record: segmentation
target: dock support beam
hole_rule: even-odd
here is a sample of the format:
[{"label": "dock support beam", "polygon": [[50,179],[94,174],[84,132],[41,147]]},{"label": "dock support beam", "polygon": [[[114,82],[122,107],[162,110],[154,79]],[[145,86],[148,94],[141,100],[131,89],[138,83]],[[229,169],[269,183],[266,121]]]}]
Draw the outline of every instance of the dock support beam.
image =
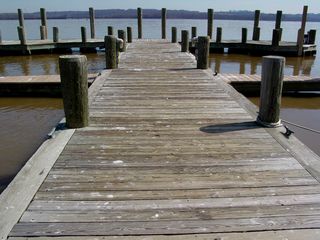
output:
[{"label": "dock support beam", "polygon": [[166,39],[166,24],[167,12],[166,8],[162,8],[161,14],[162,18],[162,26],[161,24],[162,30],[162,39]]},{"label": "dock support beam", "polygon": [[298,38],[297,42],[298,48],[298,56],[302,56],[303,52],[304,38],[304,36],[306,25],[308,10],[308,6],[304,6],[303,11],[303,13],[301,23],[301,27],[298,32]]},{"label": "dock support beam", "polygon": [[143,15],[142,10],[143,9],[139,8],[137,10],[138,26],[138,39],[142,39],[143,34],[142,33],[142,13]]},{"label": "dock support beam", "polygon": [[132,43],[132,27],[127,27],[127,41],[128,43]]},{"label": "dock support beam", "polygon": [[108,26],[108,33],[106,33],[110,36],[112,36],[114,34],[113,27],[112,26]]},{"label": "dock support beam", "polygon": [[95,12],[93,8],[91,6],[89,9],[90,25],[91,38],[94,39],[95,37]]},{"label": "dock support beam", "polygon": [[109,69],[116,69],[118,66],[117,55],[117,38],[113,36],[105,36],[105,40],[104,38],[105,44],[105,50],[106,64],[106,68]]},{"label": "dock support beam", "polygon": [[57,43],[58,41],[59,43],[59,28],[57,27],[53,27],[53,42]]},{"label": "dock support beam", "polygon": [[221,43],[222,39],[222,28],[221,27],[217,27],[216,39],[216,43]]},{"label": "dock support beam", "polygon": [[18,9],[18,16],[19,22],[19,26],[24,27],[24,15],[22,9]]},{"label": "dock support beam", "polygon": [[255,10],[254,22],[253,35],[252,40],[257,41],[261,40],[260,39],[260,30],[259,26],[260,16],[260,10]]},{"label": "dock support beam", "polygon": [[45,8],[40,8],[41,25],[42,26],[44,26],[44,39],[47,39],[48,37],[47,23],[47,19],[46,10]]},{"label": "dock support beam", "polygon": [[120,52],[125,52],[126,50],[126,40],[127,42],[126,32],[123,30],[118,30],[118,38],[123,40],[123,44],[121,49],[120,47]]},{"label": "dock support beam", "polygon": [[81,29],[81,35],[82,43],[86,43],[87,42],[87,38],[86,27],[82,26]]},{"label": "dock support beam", "polygon": [[213,28],[213,16],[214,12],[213,9],[208,9],[207,18],[208,18],[208,22],[207,27],[208,27],[207,31],[207,35],[211,38],[209,39],[212,39],[213,32],[212,34]]},{"label": "dock support beam", "polygon": [[66,124],[68,128],[80,128],[88,126],[89,122],[88,97],[88,87],[87,60],[86,56],[82,55],[66,55],[59,58],[59,63],[61,83],[64,108],[66,119]]},{"label": "dock support beam", "polygon": [[247,28],[242,28],[242,35],[241,42],[243,43],[247,43],[247,35],[248,31]]},{"label": "dock support beam", "polygon": [[261,87],[260,98],[260,106],[259,115],[256,122],[266,127],[277,127],[281,126],[280,114],[281,100],[283,81],[283,71],[285,63],[285,58],[276,56],[267,56],[263,57],[262,68]]},{"label": "dock support beam", "polygon": [[18,26],[17,28],[19,40],[20,40],[20,44],[22,45],[26,45],[26,34],[24,28],[25,27]]},{"label": "dock support beam", "polygon": [[192,27],[191,30],[191,35],[192,39],[196,37],[197,37],[197,27]]},{"label": "dock support beam", "polygon": [[176,27],[172,27],[172,32],[171,37],[172,35],[172,41],[170,42],[174,43],[177,43],[177,28]]},{"label": "dock support beam", "polygon": [[209,56],[210,44],[210,40],[209,36],[204,37],[202,36],[203,37],[198,37],[197,48],[198,52],[197,61],[197,68],[200,69],[208,69],[209,67]]},{"label": "dock support beam", "polygon": [[182,30],[181,33],[181,52],[188,52],[189,50],[189,31],[185,30]]}]

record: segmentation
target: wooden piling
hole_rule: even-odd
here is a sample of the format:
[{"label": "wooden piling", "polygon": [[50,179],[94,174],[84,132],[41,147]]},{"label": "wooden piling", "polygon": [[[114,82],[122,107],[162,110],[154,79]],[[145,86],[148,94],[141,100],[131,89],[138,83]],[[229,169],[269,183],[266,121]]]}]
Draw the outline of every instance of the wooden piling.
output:
[{"label": "wooden piling", "polygon": [[19,26],[24,27],[24,15],[22,9],[18,9],[18,16],[19,22]]},{"label": "wooden piling", "polygon": [[142,10],[143,9],[139,8],[137,10],[138,26],[138,39],[142,39],[143,34],[142,33],[142,13],[143,15]]},{"label": "wooden piling", "polygon": [[273,31],[272,42],[272,46],[279,46],[280,38],[280,31],[282,30],[278,29],[274,29]]},{"label": "wooden piling", "polygon": [[253,35],[252,40],[259,41],[260,39],[260,30],[259,26],[260,16],[260,10],[255,10],[254,21]]},{"label": "wooden piling", "polygon": [[113,36],[105,36],[105,40],[104,38],[105,44],[105,50],[106,64],[106,68],[109,69],[114,69],[118,67],[117,56],[117,38]]},{"label": "wooden piling", "polygon": [[59,28],[57,27],[53,27],[53,42],[57,43],[58,41],[59,43]]},{"label": "wooden piling", "polygon": [[275,29],[280,29],[281,27],[282,15],[282,11],[278,10],[276,16]]},{"label": "wooden piling", "polygon": [[221,27],[217,27],[216,39],[216,43],[221,43],[222,37],[222,28]]},{"label": "wooden piling", "polygon": [[113,27],[112,26],[108,26],[108,35],[111,36],[114,34]]},{"label": "wooden piling", "polygon": [[89,9],[90,24],[90,28],[91,38],[94,39],[95,37],[95,12],[93,8],[91,6]]},{"label": "wooden piling", "polygon": [[208,69],[209,67],[209,56],[210,44],[210,40],[209,36],[200,36],[202,37],[198,37],[197,48],[198,52],[197,61],[197,68],[200,69]]},{"label": "wooden piling", "polygon": [[24,27],[19,26],[17,27],[18,33],[18,35],[20,42],[21,45],[26,45],[26,34],[24,28]]},{"label": "wooden piling", "polygon": [[161,20],[162,24],[161,25],[162,39],[166,39],[166,22],[167,14],[167,10],[166,8],[162,8],[161,14],[162,22]]},{"label": "wooden piling", "polygon": [[41,26],[44,26],[44,39],[47,39],[48,38],[47,31],[48,33],[47,26],[47,20],[46,9],[44,8],[40,8],[40,14],[41,22]]},{"label": "wooden piling", "polygon": [[0,29],[0,44],[2,44],[2,33]]},{"label": "wooden piling", "polygon": [[132,43],[132,27],[127,27],[127,39],[128,43]]},{"label": "wooden piling", "polygon": [[45,40],[46,38],[46,26],[40,26],[40,38],[41,40]]},{"label": "wooden piling", "polygon": [[301,26],[298,32],[298,38],[297,42],[298,48],[298,55],[301,56],[302,56],[303,52],[304,36],[306,25],[308,10],[308,6],[304,6],[303,11],[303,13],[301,22]]},{"label": "wooden piling", "polygon": [[82,43],[86,43],[87,42],[87,38],[86,27],[82,26],[81,29],[81,35]]},{"label": "wooden piling", "polygon": [[316,30],[315,29],[311,29],[308,33],[308,44],[315,44],[316,36]]},{"label": "wooden piling", "polygon": [[127,39],[126,36],[126,32],[123,30],[118,30],[118,38],[122,39],[123,41],[123,46],[124,47],[120,48],[120,52],[125,52],[126,50],[126,43]]},{"label": "wooden piling", "polygon": [[247,43],[247,37],[248,29],[246,28],[242,28],[242,35],[241,42],[243,43]]},{"label": "wooden piling", "polygon": [[189,50],[189,31],[185,30],[182,30],[181,33],[181,51],[184,52],[188,52]]},{"label": "wooden piling", "polygon": [[172,38],[171,42],[173,43],[177,43],[177,28],[176,27],[172,27],[172,35],[171,33]]},{"label": "wooden piling", "polygon": [[213,9],[208,9],[207,17],[208,19],[207,18],[208,22],[207,27],[208,27],[207,31],[207,35],[211,38],[209,39],[212,39],[213,21],[213,16],[214,12]]},{"label": "wooden piling", "polygon": [[196,37],[197,37],[197,27],[192,27],[191,30],[191,35],[192,39]]},{"label": "wooden piling", "polygon": [[268,127],[277,127],[281,125],[280,114],[281,100],[283,81],[283,71],[285,63],[285,58],[277,56],[267,56],[263,57],[262,68],[261,87],[260,98],[260,106],[259,115],[257,119],[257,122],[262,125]]},{"label": "wooden piling", "polygon": [[66,124],[68,128],[80,128],[88,126],[89,122],[88,97],[88,87],[87,60],[86,56],[82,55],[67,55],[59,57],[59,63],[61,83],[64,109],[66,120]]}]

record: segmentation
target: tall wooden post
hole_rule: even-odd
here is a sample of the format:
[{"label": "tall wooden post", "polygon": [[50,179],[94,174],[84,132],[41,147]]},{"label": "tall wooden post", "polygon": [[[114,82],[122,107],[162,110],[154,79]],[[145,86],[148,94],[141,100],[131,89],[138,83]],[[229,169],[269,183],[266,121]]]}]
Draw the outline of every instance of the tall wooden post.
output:
[{"label": "tall wooden post", "polygon": [[252,40],[259,41],[260,39],[260,30],[259,26],[260,16],[260,10],[255,10],[254,21],[253,35]]},{"label": "tall wooden post", "polygon": [[189,31],[185,30],[182,30],[181,33],[181,41],[182,39],[181,46],[181,51],[184,52],[188,52],[189,50]]},{"label": "tall wooden post", "polygon": [[283,77],[284,73],[283,71],[285,63],[285,58],[277,56],[268,56],[264,57],[263,56],[262,69],[261,89],[260,96],[260,106],[259,115],[257,119],[257,122],[264,126],[269,127],[277,127],[281,125],[280,114],[281,100],[283,81]]},{"label": "tall wooden post", "polygon": [[117,38],[113,36],[105,36],[105,40],[104,38],[105,44],[105,50],[106,64],[106,68],[109,69],[114,69],[118,67],[117,56]]},{"label": "tall wooden post", "polygon": [[279,46],[280,38],[280,31],[282,30],[278,29],[274,29],[273,31],[272,42],[272,46]]},{"label": "tall wooden post", "polygon": [[66,124],[68,128],[80,128],[88,126],[89,122],[88,97],[88,81],[87,64],[87,60],[86,56],[82,55],[67,55],[59,57],[59,64],[63,101],[66,120]]},{"label": "tall wooden post", "polygon": [[303,52],[304,37],[306,25],[308,10],[308,6],[304,6],[303,11],[302,19],[301,22],[301,26],[298,33],[298,39],[297,43],[298,47],[298,55],[301,56],[302,56]]},{"label": "tall wooden post", "polygon": [[24,27],[24,15],[22,9],[18,9],[18,16],[19,22],[19,26]]},{"label": "tall wooden post", "polygon": [[308,34],[308,44],[315,44],[316,36],[316,29],[311,29]]},{"label": "tall wooden post", "polygon": [[123,46],[124,47],[120,48],[120,52],[125,52],[126,50],[126,43],[127,39],[126,36],[126,32],[123,30],[118,30],[118,38],[122,39],[123,41]]},{"label": "tall wooden post", "polygon": [[108,26],[108,35],[111,36],[114,34],[113,29],[113,27],[112,26]]},{"label": "tall wooden post", "polygon": [[166,39],[166,24],[167,12],[166,8],[162,8],[161,14],[162,20],[162,26],[161,24],[162,28],[162,32],[161,30],[162,34],[162,39]]},{"label": "tall wooden post", "polygon": [[53,27],[53,42],[57,43],[58,41],[59,43],[59,31],[58,27]]},{"label": "tall wooden post", "polygon": [[209,57],[210,43],[210,39],[207,35],[206,37],[200,36],[202,37],[198,37],[197,50],[198,48],[197,64],[197,68],[200,69],[208,69],[209,67]]},{"label": "tall wooden post", "polygon": [[81,35],[82,43],[86,43],[87,42],[87,38],[86,27],[82,26],[81,29]]},{"label": "tall wooden post", "polygon": [[247,28],[242,28],[242,37],[241,42],[243,43],[247,43],[247,35],[248,31]]},{"label": "tall wooden post", "polygon": [[222,37],[222,28],[220,27],[217,28],[216,39],[216,43],[221,43]]},{"label": "tall wooden post", "polygon": [[197,27],[192,27],[191,30],[191,35],[192,39],[196,37],[197,37]]},{"label": "tall wooden post", "polygon": [[41,25],[42,26],[44,26],[44,39],[47,39],[48,37],[47,32],[48,34],[47,25],[47,17],[45,8],[40,8]]},{"label": "tall wooden post", "polygon": [[89,9],[90,24],[90,28],[91,38],[94,39],[95,37],[95,12],[93,8],[91,6]]},{"label": "tall wooden post", "polygon": [[172,35],[172,41],[170,42],[174,43],[177,43],[177,28],[176,27],[172,27],[172,32],[171,37]]},{"label": "tall wooden post", "polygon": [[143,34],[142,33],[142,13],[143,15],[142,10],[143,9],[139,8],[137,9],[138,25],[138,39],[142,39]]},{"label": "tall wooden post", "polygon": [[46,38],[46,27],[44,26],[40,26],[40,38],[41,40],[45,40]]},{"label": "tall wooden post", "polygon": [[0,44],[2,44],[2,33],[0,29]]},{"label": "tall wooden post", "polygon": [[24,28],[24,27],[19,26],[17,27],[18,33],[18,35],[20,42],[21,45],[26,45],[26,34]]},{"label": "tall wooden post", "polygon": [[210,38],[211,39],[212,39],[213,23],[213,15],[214,13],[213,9],[208,9],[207,18],[208,16],[208,21],[207,28],[208,26],[207,33],[207,34]]},{"label": "tall wooden post", "polygon": [[275,29],[280,29],[281,27],[282,15],[282,11],[278,10],[276,16]]},{"label": "tall wooden post", "polygon": [[132,43],[132,27],[127,27],[127,35],[128,43]]}]

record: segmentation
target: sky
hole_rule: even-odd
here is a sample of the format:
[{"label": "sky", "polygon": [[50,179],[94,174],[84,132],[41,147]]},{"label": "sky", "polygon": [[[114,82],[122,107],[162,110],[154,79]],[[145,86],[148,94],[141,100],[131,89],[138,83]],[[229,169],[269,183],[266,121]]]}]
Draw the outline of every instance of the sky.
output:
[{"label": "sky", "polygon": [[283,10],[284,13],[301,13],[304,4],[309,6],[309,12],[314,13],[320,13],[320,0],[0,0],[2,3],[0,12],[16,12],[17,8],[22,8],[24,12],[32,12],[39,11],[39,7],[45,7],[49,11],[72,10],[86,10],[90,7],[94,7],[96,9],[116,9],[114,8],[122,9],[137,8],[137,7],[158,9],[165,7],[168,9],[180,9],[201,11],[205,11],[209,8],[212,8],[216,11],[241,10],[254,10],[259,9],[263,12],[269,13],[273,13],[279,10]]}]

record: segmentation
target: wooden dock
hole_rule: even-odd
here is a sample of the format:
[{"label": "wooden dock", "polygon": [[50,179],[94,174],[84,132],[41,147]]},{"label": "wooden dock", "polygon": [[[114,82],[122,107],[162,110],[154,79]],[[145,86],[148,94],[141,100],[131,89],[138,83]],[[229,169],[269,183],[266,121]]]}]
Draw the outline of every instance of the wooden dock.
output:
[{"label": "wooden dock", "polygon": [[[8,233],[11,240],[39,239],[43,240],[54,239],[69,240],[73,239],[136,240],[224,239],[229,240],[252,239],[308,239],[315,240],[320,238],[320,159],[293,136],[287,138],[281,133],[285,129],[265,129],[256,124],[256,109],[218,76],[214,78],[211,70],[197,70],[194,56],[188,53],[181,53],[179,45],[162,40],[138,40],[128,46],[127,52],[121,54],[119,69],[112,70],[110,74],[103,73],[92,85],[90,103],[90,127],[58,133],[32,160],[32,168],[29,164],[0,197],[0,232],[3,240]],[[41,161],[44,167],[38,167],[36,161]]]}]

